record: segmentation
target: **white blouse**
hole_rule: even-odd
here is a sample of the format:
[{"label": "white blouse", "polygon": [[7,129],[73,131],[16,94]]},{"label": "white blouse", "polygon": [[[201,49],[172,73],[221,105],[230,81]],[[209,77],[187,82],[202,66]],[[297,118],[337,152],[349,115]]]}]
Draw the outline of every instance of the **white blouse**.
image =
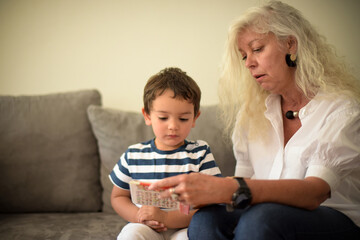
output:
[{"label": "white blouse", "polygon": [[299,118],[302,126],[284,146],[283,121],[279,95],[270,95],[266,100],[266,108],[265,116],[271,123],[269,141],[258,140],[249,142],[246,136],[246,132],[236,128],[233,135],[234,154],[237,162],[235,176],[249,177],[256,179],[303,179],[311,176],[320,178],[327,182],[331,189],[331,197],[322,204],[342,212],[352,219],[360,227],[360,105],[341,98],[330,98],[320,93],[299,111]]}]

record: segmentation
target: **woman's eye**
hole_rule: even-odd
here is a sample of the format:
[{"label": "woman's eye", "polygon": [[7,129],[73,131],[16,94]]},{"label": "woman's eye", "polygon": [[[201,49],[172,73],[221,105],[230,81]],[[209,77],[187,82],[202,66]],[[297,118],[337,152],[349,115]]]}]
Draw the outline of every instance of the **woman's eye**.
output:
[{"label": "woman's eye", "polygon": [[243,56],[242,60],[245,61],[247,57],[248,56]]},{"label": "woman's eye", "polygon": [[260,52],[263,48],[264,47],[261,47],[253,49],[253,52]]}]

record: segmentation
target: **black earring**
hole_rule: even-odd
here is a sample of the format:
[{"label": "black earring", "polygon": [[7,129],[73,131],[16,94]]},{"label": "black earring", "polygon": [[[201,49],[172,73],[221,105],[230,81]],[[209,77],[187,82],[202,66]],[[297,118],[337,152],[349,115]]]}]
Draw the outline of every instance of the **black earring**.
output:
[{"label": "black earring", "polygon": [[297,57],[295,54],[286,54],[286,57],[285,57],[287,65],[290,67],[296,67],[296,63]]}]

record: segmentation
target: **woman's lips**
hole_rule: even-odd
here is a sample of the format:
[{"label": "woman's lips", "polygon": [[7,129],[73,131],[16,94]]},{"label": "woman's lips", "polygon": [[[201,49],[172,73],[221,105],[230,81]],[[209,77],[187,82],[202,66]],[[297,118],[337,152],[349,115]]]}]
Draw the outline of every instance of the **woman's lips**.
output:
[{"label": "woman's lips", "polygon": [[264,76],[266,75],[264,74],[257,74],[252,76],[256,79],[259,79],[263,77]]}]

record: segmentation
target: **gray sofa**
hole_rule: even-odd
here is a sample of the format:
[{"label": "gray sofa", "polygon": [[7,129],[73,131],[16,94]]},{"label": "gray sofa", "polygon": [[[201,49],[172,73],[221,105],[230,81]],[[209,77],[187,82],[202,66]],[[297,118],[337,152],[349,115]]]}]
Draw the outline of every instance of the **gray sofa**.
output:
[{"label": "gray sofa", "polygon": [[[80,91],[34,96],[0,96],[0,239],[104,239],[115,239],[126,222],[111,209],[110,196],[112,185],[108,178],[109,173],[121,155],[130,144],[149,139],[153,137],[151,128],[145,125],[140,111],[130,112],[101,107],[101,94],[96,90],[82,90]],[[191,132],[189,139],[202,139],[207,141],[224,176],[233,175],[235,162],[229,141],[224,140],[216,112],[216,106],[205,106],[195,128]]]}]

